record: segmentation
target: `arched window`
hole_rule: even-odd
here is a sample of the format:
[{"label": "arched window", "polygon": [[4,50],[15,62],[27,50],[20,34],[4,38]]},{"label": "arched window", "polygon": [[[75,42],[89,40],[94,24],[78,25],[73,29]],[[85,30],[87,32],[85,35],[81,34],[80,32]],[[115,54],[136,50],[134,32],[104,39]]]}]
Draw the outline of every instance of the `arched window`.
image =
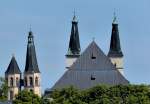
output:
[{"label": "arched window", "polygon": [[20,84],[19,83],[19,78],[17,76],[16,81],[16,85],[18,88]]},{"label": "arched window", "polygon": [[27,86],[27,77],[25,77],[24,81],[24,85]]},{"label": "arched window", "polygon": [[31,77],[29,78],[30,82],[30,86],[33,86],[33,78]]},{"label": "arched window", "polygon": [[115,68],[117,65],[115,62],[114,64]]},{"label": "arched window", "polygon": [[36,77],[35,80],[35,85],[38,86],[39,84],[38,77]]},{"label": "arched window", "polygon": [[13,82],[14,84],[13,79],[11,76],[10,81],[10,86],[13,86]]}]

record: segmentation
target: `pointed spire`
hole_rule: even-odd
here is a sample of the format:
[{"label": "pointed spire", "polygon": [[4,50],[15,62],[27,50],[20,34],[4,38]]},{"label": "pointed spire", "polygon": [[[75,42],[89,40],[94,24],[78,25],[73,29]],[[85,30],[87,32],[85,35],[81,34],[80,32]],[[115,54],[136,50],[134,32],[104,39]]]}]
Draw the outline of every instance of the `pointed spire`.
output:
[{"label": "pointed spire", "polygon": [[14,55],[13,53],[12,58],[8,67],[5,73],[6,74],[21,74],[21,72],[18,65]]},{"label": "pointed spire", "polygon": [[36,53],[34,43],[34,37],[32,32],[30,29],[28,36],[28,41],[27,48],[26,59],[25,72],[30,73],[34,73],[32,72],[39,73],[40,73],[38,66],[36,55]]},{"label": "pointed spire", "polygon": [[119,35],[118,24],[116,19],[116,15],[114,12],[114,17],[112,25],[112,31],[111,36],[110,49],[108,55],[110,57],[123,57],[123,54],[121,48]]},{"label": "pointed spire", "polygon": [[68,52],[66,56],[79,56],[80,54],[80,46],[79,35],[78,28],[78,24],[75,14],[74,15],[72,22],[72,27],[71,32],[69,45]]}]

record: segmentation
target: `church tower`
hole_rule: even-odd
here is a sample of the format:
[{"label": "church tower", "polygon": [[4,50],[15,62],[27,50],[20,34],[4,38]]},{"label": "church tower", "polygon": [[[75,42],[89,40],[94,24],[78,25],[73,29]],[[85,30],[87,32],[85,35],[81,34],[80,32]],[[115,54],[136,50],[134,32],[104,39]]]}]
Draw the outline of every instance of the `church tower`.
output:
[{"label": "church tower", "polygon": [[36,94],[41,97],[41,93],[40,80],[41,80],[40,73],[41,75],[38,65],[36,55],[34,41],[34,37],[32,31],[30,31],[28,37],[27,51],[26,56],[26,63],[24,73],[24,88],[28,90],[28,91],[32,91]]},{"label": "church tower", "polygon": [[121,74],[124,74],[123,67],[123,54],[121,48],[119,34],[118,25],[115,14],[114,17],[114,19],[112,25],[112,31],[111,36],[110,49],[108,55],[108,56],[112,62],[114,64]]},{"label": "church tower", "polygon": [[12,58],[8,67],[5,73],[5,78],[7,82],[8,86],[8,100],[14,100],[15,99],[15,95],[17,95],[19,91],[20,89],[21,91],[20,82],[21,76],[21,72],[16,61],[15,57],[13,55]]},{"label": "church tower", "polygon": [[80,55],[80,50],[81,52],[80,45],[79,37],[78,26],[78,22],[76,17],[75,14],[72,21],[72,25],[70,39],[68,51],[66,55],[66,68],[69,68],[76,60]]}]

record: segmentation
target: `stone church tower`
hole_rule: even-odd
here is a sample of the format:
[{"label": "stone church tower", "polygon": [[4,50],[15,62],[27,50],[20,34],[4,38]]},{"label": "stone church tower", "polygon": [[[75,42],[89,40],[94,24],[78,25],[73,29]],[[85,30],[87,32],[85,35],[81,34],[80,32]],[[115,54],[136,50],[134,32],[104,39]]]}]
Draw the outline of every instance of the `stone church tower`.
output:
[{"label": "stone church tower", "polygon": [[37,60],[36,55],[34,41],[34,37],[32,31],[30,31],[28,37],[27,51],[26,56],[26,63],[24,73],[24,88],[28,90],[28,91],[32,91],[39,96],[41,96],[41,89],[40,84],[41,78],[40,74],[41,74],[39,69]]},{"label": "stone church tower", "polygon": [[112,62],[120,72],[122,74],[124,74],[123,67],[123,54],[121,48],[119,35],[118,24],[116,20],[116,16],[114,16],[114,19],[112,25],[112,32],[111,36],[110,49],[108,55],[108,56]]},{"label": "stone church tower", "polygon": [[78,22],[76,16],[74,15],[72,22],[72,26],[70,38],[69,46],[68,51],[66,55],[66,68],[69,68],[76,60],[80,55],[80,50],[81,52],[80,45],[79,37],[78,26]]},{"label": "stone church tower", "polygon": [[13,55],[12,58],[8,67],[5,73],[5,78],[7,82],[8,86],[8,100],[13,100],[18,93],[21,88],[20,86],[21,72],[16,61],[15,57]]}]

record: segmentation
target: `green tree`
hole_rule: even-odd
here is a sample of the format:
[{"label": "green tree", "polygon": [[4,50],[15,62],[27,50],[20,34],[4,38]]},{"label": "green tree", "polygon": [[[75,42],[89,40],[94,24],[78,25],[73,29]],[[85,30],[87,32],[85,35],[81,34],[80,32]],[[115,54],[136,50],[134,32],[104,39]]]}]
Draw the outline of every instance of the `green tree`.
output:
[{"label": "green tree", "polygon": [[7,96],[8,88],[6,80],[4,78],[0,77],[0,101],[4,101],[7,100]]},{"label": "green tree", "polygon": [[52,93],[49,97],[54,100],[46,104],[150,104],[150,86],[144,85],[120,85],[112,86],[100,85],[89,89],[83,90],[78,90],[72,87],[66,88],[59,90],[58,89],[52,92]]},{"label": "green tree", "polygon": [[71,86],[72,87],[65,88],[60,90],[56,90],[49,96],[54,99],[53,100],[51,103],[54,104],[88,104],[81,101],[81,95],[80,91]]},{"label": "green tree", "polygon": [[16,98],[13,102],[13,104],[41,104],[41,98],[37,95],[35,94],[31,91],[24,90],[20,92],[19,93],[16,97]]}]

